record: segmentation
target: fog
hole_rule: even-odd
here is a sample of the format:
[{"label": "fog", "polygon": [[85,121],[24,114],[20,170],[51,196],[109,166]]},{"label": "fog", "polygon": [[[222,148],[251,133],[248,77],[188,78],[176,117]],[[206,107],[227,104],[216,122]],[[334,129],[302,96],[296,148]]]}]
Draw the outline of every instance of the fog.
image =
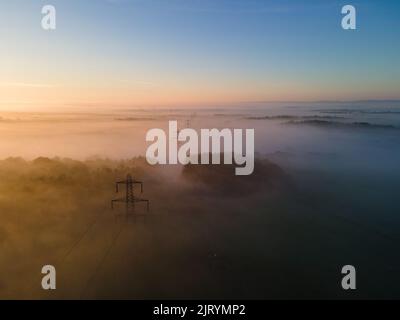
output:
[{"label": "fog", "polygon": [[[1,113],[0,126],[0,174],[0,272],[5,276],[0,281],[0,297],[5,298],[358,298],[400,297],[399,272],[400,206],[396,198],[399,185],[400,135],[397,107],[378,108],[342,105],[325,105],[297,106],[285,105],[274,108],[251,107],[226,110],[126,110],[109,113]],[[145,134],[149,128],[167,128],[168,120],[178,120],[180,127],[207,128],[255,128],[257,158],[254,175],[247,177],[235,177],[232,166],[149,166],[141,156],[146,151]],[[126,219],[124,204],[119,204],[111,211],[110,200],[116,197],[114,183],[129,174],[144,182],[144,193],[139,196],[150,200],[150,213],[139,205],[135,210],[148,216]],[[361,287],[349,297],[340,287],[341,266],[351,263],[357,267]],[[45,292],[40,288],[41,266],[53,263],[57,269],[57,291]]]}]

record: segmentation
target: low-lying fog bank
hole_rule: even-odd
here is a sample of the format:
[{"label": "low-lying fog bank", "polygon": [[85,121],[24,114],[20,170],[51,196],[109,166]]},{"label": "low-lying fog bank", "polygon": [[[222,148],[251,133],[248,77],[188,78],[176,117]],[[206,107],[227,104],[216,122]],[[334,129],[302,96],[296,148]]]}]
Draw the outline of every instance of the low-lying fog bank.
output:
[{"label": "low-lying fog bank", "polygon": [[[0,273],[6,276],[0,279],[0,298],[289,298],[364,298],[400,297],[398,239],[396,233],[386,234],[368,225],[344,217],[332,189],[325,191],[318,172],[307,171],[308,188],[302,187],[301,180],[284,171],[278,164],[263,158],[257,158],[254,175],[247,177],[235,177],[231,166],[149,166],[143,158],[121,161],[101,159],[82,161],[42,158],[31,161],[15,158],[0,161]],[[116,204],[113,211],[110,207],[110,200],[116,197],[115,182],[125,178],[129,172],[136,179],[144,182],[144,194],[136,194],[150,200],[150,212],[146,213],[144,205],[136,207],[138,213],[146,214],[147,218],[126,219],[124,204]],[[340,289],[341,267],[347,264],[354,264],[358,270],[359,289],[349,294]],[[53,264],[57,270],[57,291],[45,292],[40,288],[42,265]],[[125,195],[122,188],[119,196]]]}]

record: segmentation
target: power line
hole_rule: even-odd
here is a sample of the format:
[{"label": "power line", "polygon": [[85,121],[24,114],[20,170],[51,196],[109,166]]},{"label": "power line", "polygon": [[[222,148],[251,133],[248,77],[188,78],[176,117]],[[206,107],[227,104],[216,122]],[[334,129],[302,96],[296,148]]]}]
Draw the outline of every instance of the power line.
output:
[{"label": "power line", "polygon": [[104,210],[103,213],[99,214],[93,221],[94,222],[90,223],[88,227],[81,236],[81,237],[78,238],[66,253],[60,262],[64,262],[73,251],[81,242],[86,236],[89,232],[104,214]]},{"label": "power line", "polygon": [[108,256],[114,247],[124,228],[125,224],[123,222],[120,226],[120,227],[114,236],[109,247],[106,250],[102,258],[97,265],[92,275],[88,280],[80,297],[82,300],[84,296],[89,287],[92,282],[96,277],[98,273],[101,269]]}]

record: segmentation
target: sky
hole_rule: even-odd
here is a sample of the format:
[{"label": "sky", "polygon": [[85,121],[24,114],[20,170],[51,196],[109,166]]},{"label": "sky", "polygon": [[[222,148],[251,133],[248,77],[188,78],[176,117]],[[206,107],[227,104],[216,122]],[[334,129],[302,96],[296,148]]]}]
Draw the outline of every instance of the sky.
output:
[{"label": "sky", "polygon": [[[396,0],[349,0],[345,1],[327,0],[106,0],[0,0],[0,109],[25,110],[47,106],[51,108],[71,106],[105,106],[109,107],[134,106],[142,107],[151,106],[230,104],[252,101],[287,101],[400,99],[400,2]],[[341,7],[350,3],[357,9],[357,30],[342,30],[341,25]],[[47,32],[41,28],[42,7],[48,4],[54,5],[57,11],[57,30]]]}]

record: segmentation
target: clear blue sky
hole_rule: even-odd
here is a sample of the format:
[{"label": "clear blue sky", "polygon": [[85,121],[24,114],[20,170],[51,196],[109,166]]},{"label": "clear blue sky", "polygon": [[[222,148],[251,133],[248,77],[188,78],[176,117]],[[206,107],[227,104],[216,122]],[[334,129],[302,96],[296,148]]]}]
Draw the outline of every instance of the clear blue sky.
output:
[{"label": "clear blue sky", "polygon": [[[13,0],[0,3],[0,35],[2,39],[0,55],[0,103],[95,103],[136,104],[184,103],[257,100],[386,99],[400,99],[400,0],[360,0],[356,1],[316,0],[124,0]],[[57,8],[57,29],[54,33],[41,30],[41,6],[51,4]],[[344,31],[341,27],[341,6],[351,4],[357,8],[357,31]]]}]

